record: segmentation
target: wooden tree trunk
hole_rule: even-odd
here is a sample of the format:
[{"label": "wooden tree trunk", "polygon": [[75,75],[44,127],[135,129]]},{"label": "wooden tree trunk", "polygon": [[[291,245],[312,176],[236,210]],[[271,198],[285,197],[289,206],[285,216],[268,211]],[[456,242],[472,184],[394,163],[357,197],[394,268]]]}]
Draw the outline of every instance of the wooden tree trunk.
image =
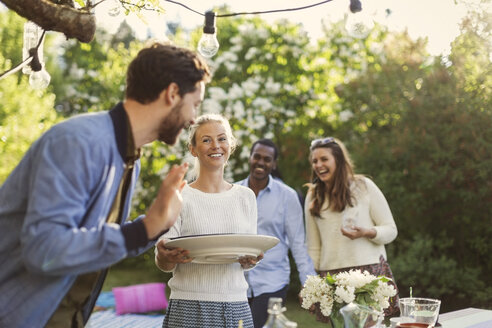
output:
[{"label": "wooden tree trunk", "polygon": [[68,38],[75,38],[82,42],[87,43],[93,40],[96,27],[96,22],[94,14],[84,10],[79,10],[66,5],[55,4],[47,0],[0,0],[10,9],[14,11],[21,16],[35,23],[47,31],[55,31],[63,33]]}]

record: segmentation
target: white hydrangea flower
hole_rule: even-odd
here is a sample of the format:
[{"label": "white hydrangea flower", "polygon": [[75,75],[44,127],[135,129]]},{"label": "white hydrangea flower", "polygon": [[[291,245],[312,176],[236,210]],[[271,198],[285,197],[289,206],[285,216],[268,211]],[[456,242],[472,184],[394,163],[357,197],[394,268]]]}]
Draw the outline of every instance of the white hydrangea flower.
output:
[{"label": "white hydrangea flower", "polygon": [[245,22],[247,23],[241,24],[238,28],[239,34],[243,36],[255,36],[256,32],[257,32],[255,27],[252,23],[248,22]]},{"label": "white hydrangea flower", "polygon": [[237,84],[235,83],[228,89],[229,99],[236,99],[241,98],[244,94],[243,89]]},{"label": "white hydrangea flower", "polygon": [[251,97],[257,92],[260,87],[260,84],[253,79],[251,78],[248,79],[242,83],[241,84],[242,89],[243,87],[244,93],[247,97]]},{"label": "white hydrangea flower", "polygon": [[380,307],[382,309],[386,308],[390,305],[389,302],[389,298],[395,296],[396,294],[396,290],[393,285],[390,285],[382,281],[379,281],[374,293],[371,297]]},{"label": "white hydrangea flower", "polygon": [[243,49],[242,45],[238,44],[239,45],[235,45],[230,48],[230,51],[236,53],[242,50]]},{"label": "white hydrangea flower", "polygon": [[389,285],[376,276],[370,274],[366,271],[362,272],[359,270],[351,270],[347,272],[341,272],[333,276],[333,284],[328,284],[326,280],[316,276],[309,276],[301,293],[303,300],[302,307],[308,309],[315,303],[319,303],[322,314],[328,317],[333,311],[337,311],[345,305],[355,301],[357,295],[361,294],[368,294],[373,302],[367,305],[374,307],[378,312],[389,306],[389,298],[396,295],[396,291],[392,285]]},{"label": "white hydrangea flower", "polygon": [[86,74],[90,77],[94,78],[98,76],[100,74],[97,71],[93,70],[87,70]]},{"label": "white hydrangea flower", "polygon": [[243,117],[245,113],[244,105],[242,101],[241,100],[237,100],[233,105],[232,108],[235,117]]},{"label": "white hydrangea flower", "polygon": [[75,64],[72,64],[69,71],[69,74],[72,78],[77,79],[81,79],[85,74],[85,70],[82,68],[77,68],[79,67]]},{"label": "white hydrangea flower", "polygon": [[250,47],[246,53],[244,58],[247,60],[250,60],[256,57],[257,55],[258,54],[262,52],[255,47]]},{"label": "white hydrangea flower", "polygon": [[261,97],[257,97],[259,98],[254,99],[252,103],[252,106],[256,108],[260,108],[265,111],[268,111],[272,109],[273,107],[273,106],[269,99]]},{"label": "white hydrangea flower", "polygon": [[336,276],[336,285],[351,286],[355,288],[359,288],[373,281],[376,277],[370,274],[366,271],[362,272],[359,270],[349,270],[351,271],[338,273]]},{"label": "white hydrangea flower", "polygon": [[316,57],[312,62],[313,65],[316,66],[324,66],[328,64],[328,62],[326,58],[322,57]]},{"label": "white hydrangea flower", "polygon": [[228,61],[223,64],[225,65],[227,70],[230,71],[234,71],[237,67],[236,63],[234,62],[232,62]]},{"label": "white hydrangea flower", "polygon": [[232,44],[239,45],[241,44],[242,38],[238,35],[231,37],[230,40]]},{"label": "white hydrangea flower", "polygon": [[335,290],[335,300],[339,303],[347,303],[347,304],[355,300],[355,288],[351,286],[337,286]]},{"label": "white hydrangea flower", "polygon": [[283,89],[287,91],[288,92],[290,92],[296,90],[296,87],[290,84],[284,84],[283,87]]},{"label": "white hydrangea flower", "polygon": [[222,109],[222,107],[220,103],[214,99],[208,98],[203,101],[202,106],[203,112],[208,113],[220,113]]},{"label": "white hydrangea flower", "polygon": [[270,34],[268,30],[264,27],[262,26],[256,30],[256,34],[258,38],[265,39],[267,39],[268,38]]},{"label": "white hydrangea flower", "polygon": [[209,97],[215,99],[213,100],[219,101],[219,102],[227,99],[227,95],[223,88],[217,87],[211,87],[209,88],[208,89]]},{"label": "white hydrangea flower", "polygon": [[238,58],[237,54],[234,53],[230,51],[225,51],[227,52],[222,53],[221,58],[225,61],[233,62],[237,62]]},{"label": "white hydrangea flower", "polygon": [[281,84],[277,82],[275,82],[270,76],[265,83],[265,88],[268,93],[275,94],[279,92],[281,87]]},{"label": "white hydrangea flower", "polygon": [[345,122],[352,118],[354,115],[352,111],[348,110],[345,110],[339,113],[339,115],[340,121]]},{"label": "white hydrangea flower", "polygon": [[262,115],[260,116],[258,116],[253,125],[254,126],[250,126],[255,130],[259,130],[263,128],[266,124],[266,120],[264,116]]},{"label": "white hydrangea flower", "polygon": [[333,298],[329,297],[324,297],[320,302],[320,309],[323,315],[328,316],[330,316],[332,312],[333,304]]}]

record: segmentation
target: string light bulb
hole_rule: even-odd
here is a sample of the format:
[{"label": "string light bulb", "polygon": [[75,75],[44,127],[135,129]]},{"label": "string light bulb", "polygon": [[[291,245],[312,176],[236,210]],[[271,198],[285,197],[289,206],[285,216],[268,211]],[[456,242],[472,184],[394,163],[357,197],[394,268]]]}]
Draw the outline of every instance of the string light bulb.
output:
[{"label": "string light bulb", "polygon": [[34,71],[30,74],[29,81],[30,86],[34,89],[43,89],[47,88],[50,83],[51,77],[49,73],[43,68],[39,71]]},{"label": "string light bulb", "polygon": [[[40,54],[38,48],[30,48],[29,51],[29,55],[32,59],[29,65],[31,69],[30,77],[29,78],[29,82],[30,86],[34,89],[45,89],[49,85],[51,78],[50,74],[46,71],[44,63],[40,61]],[[43,39],[41,42],[45,41]]]},{"label": "string light bulb", "polygon": [[217,52],[219,48],[219,43],[216,37],[215,18],[215,13],[212,11],[207,11],[205,14],[205,24],[203,28],[203,33],[198,43],[198,50],[201,55],[208,58],[214,56]]},{"label": "string light bulb", "polygon": [[368,36],[374,26],[374,22],[373,18],[369,15],[362,13],[362,6],[360,0],[350,0],[350,13],[346,17],[345,28],[350,36],[357,38],[364,38]]}]

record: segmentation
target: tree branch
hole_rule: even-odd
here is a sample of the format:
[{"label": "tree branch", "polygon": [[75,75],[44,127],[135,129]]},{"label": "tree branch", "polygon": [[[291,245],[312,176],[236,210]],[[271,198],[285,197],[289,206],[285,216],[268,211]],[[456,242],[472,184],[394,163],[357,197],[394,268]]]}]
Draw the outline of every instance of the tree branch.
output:
[{"label": "tree branch", "polygon": [[91,42],[94,37],[96,26],[95,15],[84,9],[76,9],[66,5],[55,4],[47,0],[0,0],[10,9],[14,11],[21,16],[35,23],[47,31],[55,31],[63,33],[68,38],[75,38],[82,42],[87,43]]}]

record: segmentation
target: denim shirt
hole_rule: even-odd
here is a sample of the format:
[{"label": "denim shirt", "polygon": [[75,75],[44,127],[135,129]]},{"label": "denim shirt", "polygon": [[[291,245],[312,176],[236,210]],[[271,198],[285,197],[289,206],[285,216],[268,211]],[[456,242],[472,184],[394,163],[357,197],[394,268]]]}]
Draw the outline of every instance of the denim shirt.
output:
[{"label": "denim shirt", "polygon": [[[261,235],[268,235],[277,237],[280,241],[276,246],[265,252],[263,260],[253,269],[245,273],[249,284],[248,297],[258,296],[265,293],[271,293],[279,290],[289,284],[290,274],[290,264],[288,254],[290,248],[298,270],[301,284],[305,282],[307,275],[316,275],[313,264],[307,252],[302,209],[297,194],[292,188],[269,176],[269,184],[257,195],[258,221],[257,233]],[[249,177],[236,183],[249,187]]]},{"label": "denim shirt", "polygon": [[[107,111],[76,116],[54,126],[34,143],[0,189],[0,327],[43,327],[78,275],[106,268],[129,255],[138,255],[153,244],[148,242],[142,221],[138,219],[122,226],[105,222],[117,190],[125,165],[118,149],[118,141],[122,139],[119,132],[127,127],[118,127]],[[137,161],[124,208],[123,219],[128,217],[131,199],[141,163]],[[125,115],[121,102],[114,109]]]}]

